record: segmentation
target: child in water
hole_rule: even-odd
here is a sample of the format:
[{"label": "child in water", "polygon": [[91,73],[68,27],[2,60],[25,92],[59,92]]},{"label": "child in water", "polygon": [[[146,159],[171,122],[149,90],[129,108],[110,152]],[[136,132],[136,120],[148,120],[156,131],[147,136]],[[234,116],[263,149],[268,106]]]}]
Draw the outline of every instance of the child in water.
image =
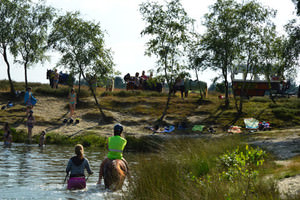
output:
[{"label": "child in water", "polygon": [[10,147],[12,143],[12,136],[10,130],[8,130],[6,134],[4,136],[4,144],[5,146]]},{"label": "child in water", "polygon": [[76,156],[72,157],[69,161],[66,170],[67,176],[71,171],[70,175],[70,179],[68,181],[68,189],[84,189],[86,186],[86,181],[84,171],[85,168],[87,171],[89,175],[93,174],[93,173],[90,168],[89,161],[85,158],[84,157],[84,150],[82,145],[81,144],[77,144],[75,147],[75,152]]},{"label": "child in water", "polygon": [[28,133],[28,137],[29,143],[31,143],[32,135],[32,130],[34,126],[35,120],[34,115],[33,117],[33,112],[31,109],[29,112],[29,116],[27,118],[27,123]]},{"label": "child in water", "polygon": [[43,147],[41,146],[45,145],[45,136],[46,132],[44,131],[42,131],[42,132],[39,139],[39,147]]}]

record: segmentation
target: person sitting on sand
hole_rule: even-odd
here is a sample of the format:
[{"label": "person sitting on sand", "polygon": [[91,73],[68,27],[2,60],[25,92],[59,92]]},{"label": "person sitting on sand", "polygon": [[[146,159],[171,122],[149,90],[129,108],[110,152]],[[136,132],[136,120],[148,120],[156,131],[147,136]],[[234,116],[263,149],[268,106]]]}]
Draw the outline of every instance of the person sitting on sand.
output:
[{"label": "person sitting on sand", "polygon": [[77,155],[69,159],[66,169],[67,176],[70,172],[70,178],[68,181],[68,189],[81,189],[85,188],[86,184],[85,176],[84,171],[86,169],[89,175],[93,174],[93,173],[90,168],[89,161],[85,158],[84,157],[84,149],[82,145],[81,144],[77,144],[75,147],[75,154]]},{"label": "person sitting on sand", "polygon": [[45,145],[45,139],[46,131],[42,131],[42,132],[39,139],[39,147],[43,147],[41,146]]},{"label": "person sitting on sand", "polygon": [[74,88],[72,88],[70,93],[69,96],[69,101],[70,113],[70,117],[71,119],[74,114],[77,102],[77,99],[76,94]]},{"label": "person sitting on sand", "polygon": [[123,151],[127,143],[127,141],[125,138],[121,137],[121,135],[123,131],[123,126],[120,124],[116,124],[114,127],[114,136],[108,138],[108,143],[107,147],[108,151],[107,157],[103,160],[100,166],[99,177],[97,184],[101,184],[101,180],[104,175],[104,168],[105,164],[111,160],[117,159],[121,159],[126,165],[128,169],[128,165],[127,162],[123,157]]}]

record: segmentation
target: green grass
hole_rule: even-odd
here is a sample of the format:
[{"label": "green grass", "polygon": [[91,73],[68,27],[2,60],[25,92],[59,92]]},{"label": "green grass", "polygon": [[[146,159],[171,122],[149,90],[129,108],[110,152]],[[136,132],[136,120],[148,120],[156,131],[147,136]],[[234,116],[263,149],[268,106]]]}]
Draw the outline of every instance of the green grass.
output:
[{"label": "green grass", "polygon": [[270,178],[267,182],[261,175],[253,180],[251,188],[252,190],[246,197],[243,191],[246,191],[247,185],[243,179],[238,178],[234,181],[230,181],[220,180],[220,174],[223,169],[219,165],[219,157],[226,152],[232,152],[236,147],[244,148],[244,143],[239,136],[225,137],[227,138],[205,140],[203,139],[175,139],[170,141],[160,153],[153,156],[143,155],[137,159],[137,164],[132,170],[135,174],[135,178],[131,180],[129,189],[125,194],[125,199],[183,199],[210,199],[208,200],[220,199],[279,199],[279,194],[276,189],[275,182]]}]

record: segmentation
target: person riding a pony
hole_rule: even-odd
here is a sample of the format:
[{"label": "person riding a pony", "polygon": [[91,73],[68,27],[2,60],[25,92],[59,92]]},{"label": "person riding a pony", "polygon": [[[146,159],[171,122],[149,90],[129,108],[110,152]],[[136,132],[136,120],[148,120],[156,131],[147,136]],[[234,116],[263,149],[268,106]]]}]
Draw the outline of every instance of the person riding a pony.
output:
[{"label": "person riding a pony", "polygon": [[101,180],[103,176],[104,178],[104,169],[109,162],[116,159],[122,160],[126,166],[127,168],[127,162],[123,157],[123,151],[127,143],[127,141],[125,138],[121,137],[121,135],[123,131],[123,126],[120,124],[116,124],[114,127],[114,136],[109,137],[108,140],[108,146],[107,144],[108,152],[107,157],[104,159],[100,166],[99,176],[98,183],[96,184],[101,184]]}]

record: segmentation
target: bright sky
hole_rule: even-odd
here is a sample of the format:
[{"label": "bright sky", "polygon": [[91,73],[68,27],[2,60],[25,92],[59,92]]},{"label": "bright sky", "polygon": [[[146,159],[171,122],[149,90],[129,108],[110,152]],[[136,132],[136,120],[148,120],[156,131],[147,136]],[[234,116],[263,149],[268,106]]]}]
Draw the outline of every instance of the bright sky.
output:
[{"label": "bright sky", "polygon": [[[154,60],[144,55],[146,39],[141,37],[140,33],[144,27],[139,10],[139,4],[146,0],[58,0],[46,0],[46,4],[54,7],[63,11],[80,11],[83,18],[96,22],[100,22],[102,30],[106,30],[105,40],[107,47],[112,49],[116,70],[120,71],[123,77],[127,73],[134,74],[143,70],[149,70],[154,68],[155,64]],[[263,4],[278,11],[275,21],[278,31],[283,33],[283,26],[291,19],[296,17],[295,12],[295,7],[291,0],[257,0]],[[197,23],[196,26],[199,31],[203,30],[201,23],[205,13],[209,12],[208,6],[214,4],[215,0],[181,0],[184,8],[191,18],[195,19]],[[55,66],[59,58],[59,54],[52,54],[50,62],[46,62],[32,67],[28,72],[28,80],[31,82],[49,82],[46,78],[46,70]],[[24,71],[22,67],[17,64],[14,64],[11,57],[11,63],[12,67],[11,74],[13,80],[18,81],[24,81]],[[212,79],[216,76],[215,72],[206,71],[200,75],[200,79],[210,84]],[[0,57],[0,80],[7,79],[6,66],[3,61],[3,57]],[[297,83],[300,83],[300,74],[298,73]],[[62,66],[61,70],[64,70]]]}]

